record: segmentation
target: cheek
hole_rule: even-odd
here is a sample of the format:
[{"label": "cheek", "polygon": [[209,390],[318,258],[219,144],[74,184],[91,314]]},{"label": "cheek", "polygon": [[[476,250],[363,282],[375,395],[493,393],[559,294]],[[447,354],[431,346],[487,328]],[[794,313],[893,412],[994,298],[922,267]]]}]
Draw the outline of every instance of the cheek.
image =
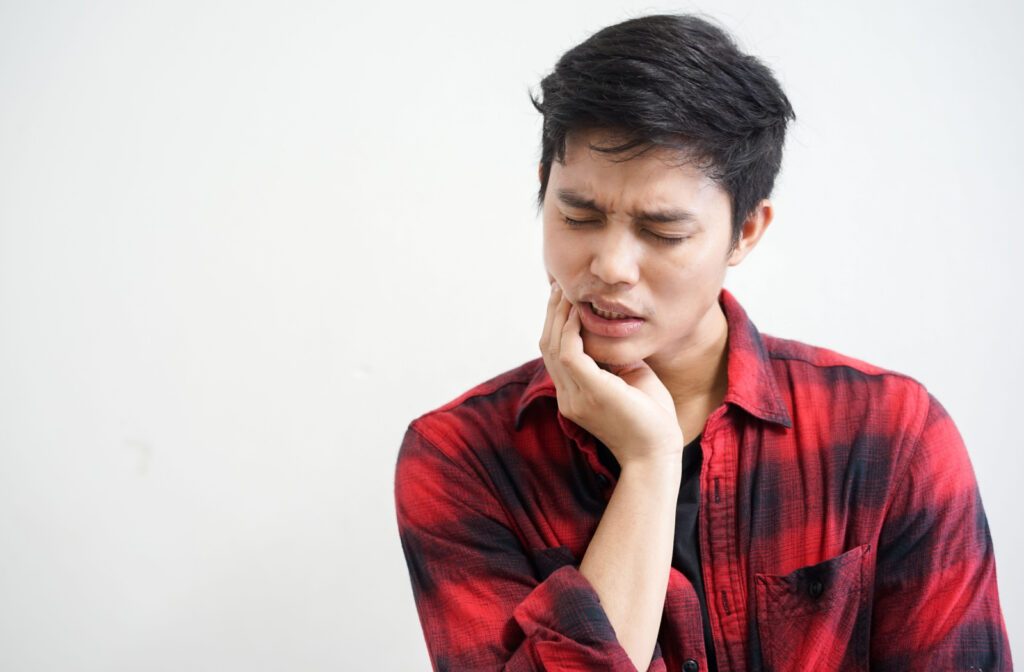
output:
[{"label": "cheek", "polygon": [[717,282],[724,274],[727,267],[727,258],[725,252],[725,245],[719,245],[717,240],[702,238],[696,244],[681,250],[681,254],[673,260],[673,267],[672,278],[678,286],[691,287]]},{"label": "cheek", "polygon": [[726,265],[724,258],[716,259],[712,251],[702,252],[698,254],[684,255],[672,259],[670,262],[649,266],[647,279],[656,294],[658,304],[662,306],[663,314],[671,314],[685,317],[694,311],[699,311],[710,296],[716,300],[718,291],[724,278]]},{"label": "cheek", "polygon": [[565,280],[567,275],[572,274],[575,263],[575,257],[579,256],[579,246],[572,246],[564,235],[545,226],[543,241],[543,257],[545,266],[549,273],[561,281]]}]

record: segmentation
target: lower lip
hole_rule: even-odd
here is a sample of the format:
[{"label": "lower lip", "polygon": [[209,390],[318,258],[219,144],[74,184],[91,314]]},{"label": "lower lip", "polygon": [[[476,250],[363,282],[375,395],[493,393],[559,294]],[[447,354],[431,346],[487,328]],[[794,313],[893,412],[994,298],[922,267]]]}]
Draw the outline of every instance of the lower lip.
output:
[{"label": "lower lip", "polygon": [[607,319],[595,313],[588,301],[577,304],[580,309],[581,320],[585,329],[589,332],[596,335],[615,338],[624,338],[634,333],[643,325],[644,319],[634,317],[623,319]]}]

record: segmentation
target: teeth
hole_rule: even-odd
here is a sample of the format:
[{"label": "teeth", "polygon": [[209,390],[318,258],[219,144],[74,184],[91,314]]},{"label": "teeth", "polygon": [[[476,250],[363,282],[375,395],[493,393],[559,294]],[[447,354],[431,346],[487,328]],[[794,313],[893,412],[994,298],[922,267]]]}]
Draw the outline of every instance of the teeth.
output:
[{"label": "teeth", "polygon": [[613,312],[601,310],[591,303],[591,307],[594,312],[598,315],[606,319],[625,319],[630,317],[629,315],[621,314]]}]

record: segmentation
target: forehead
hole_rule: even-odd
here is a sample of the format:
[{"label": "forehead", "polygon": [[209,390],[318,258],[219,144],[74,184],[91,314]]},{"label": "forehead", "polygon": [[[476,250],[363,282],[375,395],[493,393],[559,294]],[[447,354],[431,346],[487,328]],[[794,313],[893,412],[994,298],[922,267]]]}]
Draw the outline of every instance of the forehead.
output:
[{"label": "forehead", "polygon": [[681,150],[655,146],[630,149],[620,153],[604,152],[597,148],[621,146],[628,138],[613,131],[597,129],[571,133],[567,136],[564,160],[553,162],[548,193],[557,198],[559,190],[568,190],[592,199],[606,212],[640,210],[652,207],[685,207],[696,210],[718,209],[723,203],[728,207],[729,199],[727,192],[699,168],[691,157]]}]

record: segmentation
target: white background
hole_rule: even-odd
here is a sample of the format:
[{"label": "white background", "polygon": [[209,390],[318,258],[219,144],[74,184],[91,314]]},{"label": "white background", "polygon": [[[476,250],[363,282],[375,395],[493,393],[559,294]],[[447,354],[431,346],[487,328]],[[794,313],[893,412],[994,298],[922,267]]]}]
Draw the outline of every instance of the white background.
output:
[{"label": "white background", "polygon": [[654,10],[704,11],[775,69],[798,113],[775,198],[776,220],[759,248],[726,281],[762,331],[822,345],[917,377],[942,401],[958,424],[972,456],[995,540],[1006,623],[1019,656],[1024,638],[1024,526],[1020,526],[1022,322],[1021,225],[1024,11],[1020,2],[720,2],[665,4],[602,1],[489,3],[165,2],[0,2],[0,670],[425,670],[428,665],[394,521],[392,479],[396,452],[408,421],[485,379],[535,356],[546,291],[534,205],[540,124],[527,96],[561,53],[603,25]]}]

